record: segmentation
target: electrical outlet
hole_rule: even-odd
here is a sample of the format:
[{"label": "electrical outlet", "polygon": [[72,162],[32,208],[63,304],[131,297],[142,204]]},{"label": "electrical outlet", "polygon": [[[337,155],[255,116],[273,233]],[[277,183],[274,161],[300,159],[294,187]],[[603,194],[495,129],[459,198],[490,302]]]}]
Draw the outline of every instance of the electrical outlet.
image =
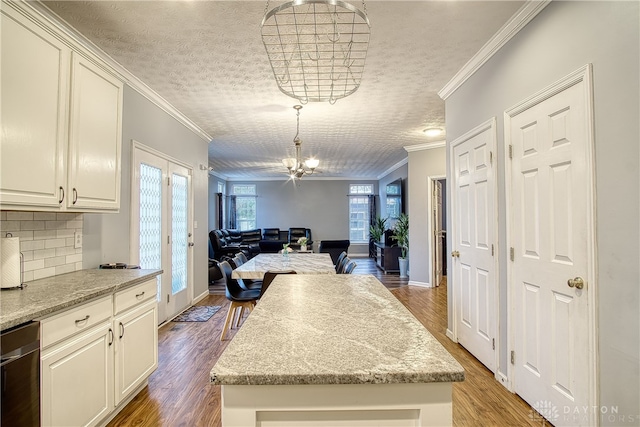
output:
[{"label": "electrical outlet", "polygon": [[80,232],[76,231],[74,234],[74,248],[79,249],[77,248],[82,248],[83,238],[82,232]]}]

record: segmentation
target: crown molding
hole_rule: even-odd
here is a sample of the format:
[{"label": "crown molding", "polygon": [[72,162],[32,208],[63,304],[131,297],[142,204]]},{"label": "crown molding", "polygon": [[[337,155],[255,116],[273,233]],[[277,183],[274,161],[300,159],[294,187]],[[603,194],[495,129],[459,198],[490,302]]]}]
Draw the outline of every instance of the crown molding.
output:
[{"label": "crown molding", "polygon": [[393,172],[408,163],[408,157],[407,157],[402,160],[389,168],[386,170],[381,174],[377,176],[377,180],[380,180]]},{"label": "crown molding", "polygon": [[8,4],[37,23],[80,54],[95,62],[128,85],[187,128],[207,143],[211,141],[211,136],[156,92],[100,48],[80,33],[54,12],[38,1],[15,1]]},{"label": "crown molding", "polygon": [[412,152],[421,151],[438,148],[445,147],[446,143],[445,139],[440,141],[432,142],[402,147],[408,152]]},{"label": "crown molding", "polygon": [[551,0],[528,0],[512,17],[455,75],[438,93],[441,99],[445,100],[452,94],[498,51],[505,44],[519,32],[523,28],[549,4]]}]

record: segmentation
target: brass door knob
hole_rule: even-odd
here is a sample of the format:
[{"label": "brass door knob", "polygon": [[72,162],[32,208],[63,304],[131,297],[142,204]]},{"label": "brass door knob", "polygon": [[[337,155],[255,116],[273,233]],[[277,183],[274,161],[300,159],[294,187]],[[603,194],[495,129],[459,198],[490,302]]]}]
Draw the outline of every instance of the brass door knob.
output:
[{"label": "brass door knob", "polygon": [[451,255],[455,258],[460,256],[460,253],[457,251],[452,251]]},{"label": "brass door knob", "polygon": [[568,279],[567,283],[569,287],[573,288],[574,287],[577,289],[583,289],[584,287],[584,280],[580,277],[576,277],[573,279]]}]

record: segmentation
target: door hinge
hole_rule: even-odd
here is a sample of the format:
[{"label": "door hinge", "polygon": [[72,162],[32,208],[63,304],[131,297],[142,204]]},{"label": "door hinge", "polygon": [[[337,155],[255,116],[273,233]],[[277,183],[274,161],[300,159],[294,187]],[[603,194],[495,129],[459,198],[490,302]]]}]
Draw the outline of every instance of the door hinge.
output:
[{"label": "door hinge", "polygon": [[513,146],[510,144],[508,148],[509,156],[510,159],[514,158],[513,157]]},{"label": "door hinge", "polygon": [[491,248],[491,255],[494,256],[494,246],[492,243]]},{"label": "door hinge", "polygon": [[167,303],[171,302],[170,301],[170,294],[167,294]]},{"label": "door hinge", "polygon": [[168,234],[167,239],[167,244],[170,244],[170,237]]},{"label": "door hinge", "polygon": [[495,350],[495,338],[493,338],[492,341],[492,349]]},{"label": "door hinge", "polygon": [[170,186],[170,178],[168,175],[167,180],[167,185]]},{"label": "door hinge", "polygon": [[490,165],[492,165],[493,158],[493,154],[491,150],[490,153],[490,160],[489,158],[490,162]]},{"label": "door hinge", "polygon": [[510,260],[513,261],[514,261],[515,257],[515,251],[513,247],[511,247],[510,250]]},{"label": "door hinge", "polygon": [[515,351],[512,350],[510,356],[510,358],[511,364],[515,364]]}]

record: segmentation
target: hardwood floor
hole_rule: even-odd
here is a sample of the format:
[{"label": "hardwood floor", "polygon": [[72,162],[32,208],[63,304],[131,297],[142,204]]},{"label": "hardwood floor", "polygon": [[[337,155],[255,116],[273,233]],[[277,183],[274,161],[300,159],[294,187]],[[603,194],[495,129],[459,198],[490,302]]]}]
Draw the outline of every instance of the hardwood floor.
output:
[{"label": "hardwood floor", "polygon": [[[108,426],[220,426],[220,387],[209,385],[209,372],[238,329],[231,329],[225,342],[220,342],[219,338],[229,303],[224,296],[213,294],[201,301],[198,305],[223,305],[221,309],[207,322],[169,322],[159,329],[159,367],[150,378],[149,385],[130,402],[120,414],[110,422]],[[522,399],[508,391],[494,379],[493,374],[458,344],[452,342],[445,335],[447,320],[447,293],[446,280],[440,287],[431,289],[407,286],[408,281],[391,274],[386,275],[376,268],[372,259],[356,258],[358,266],[353,274],[375,274],[392,292],[465,368],[466,378],[464,382],[453,384],[453,426],[508,426],[543,425],[541,421],[531,421],[531,408]]]}]

